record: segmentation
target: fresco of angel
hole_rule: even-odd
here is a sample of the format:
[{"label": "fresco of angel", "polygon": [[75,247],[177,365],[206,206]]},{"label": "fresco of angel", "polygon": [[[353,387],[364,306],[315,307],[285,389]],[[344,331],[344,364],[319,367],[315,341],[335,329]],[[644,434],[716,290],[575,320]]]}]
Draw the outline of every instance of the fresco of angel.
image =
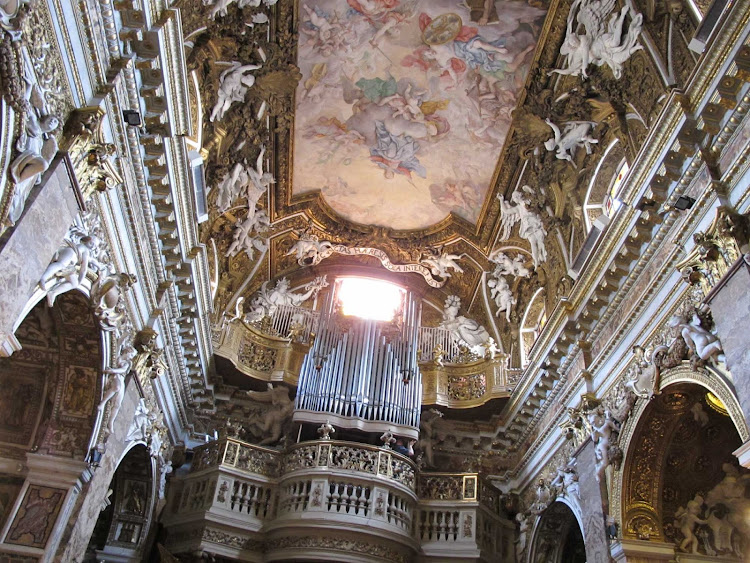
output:
[{"label": "fresco of angel", "polygon": [[425,179],[427,172],[416,156],[421,146],[410,135],[394,135],[388,131],[382,121],[378,121],[375,125],[377,143],[376,147],[370,149],[370,160],[382,169],[386,179],[391,179],[397,174],[402,174],[411,179],[411,172],[415,172],[419,176]]},{"label": "fresco of angel", "polygon": [[377,30],[370,40],[372,46],[377,47],[384,36],[388,35],[395,38],[399,33],[398,26],[409,19],[413,12],[413,6],[414,2],[408,0],[404,1],[400,0],[346,0],[350,7],[362,16]]}]

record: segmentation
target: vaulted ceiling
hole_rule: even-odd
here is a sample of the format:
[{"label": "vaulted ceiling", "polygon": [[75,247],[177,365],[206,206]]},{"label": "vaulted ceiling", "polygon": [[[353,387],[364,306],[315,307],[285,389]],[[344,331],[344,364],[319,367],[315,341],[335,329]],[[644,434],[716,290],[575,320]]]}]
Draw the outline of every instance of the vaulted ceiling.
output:
[{"label": "vaulted ceiling", "polygon": [[[606,193],[595,176],[599,161],[606,162],[606,185],[624,157],[634,155],[658,106],[652,62],[640,52],[633,56],[619,82],[607,67],[592,67],[588,81],[550,72],[563,64],[559,53],[565,34],[569,3],[553,1],[550,6],[540,0],[484,2],[480,0],[330,0],[247,2],[218,1],[206,7],[193,0],[181,1],[195,128],[190,142],[204,157],[210,217],[201,227],[201,240],[209,247],[215,286],[215,320],[234,308],[239,297],[250,298],[265,280],[289,277],[294,287],[321,275],[354,270],[390,278],[421,292],[434,307],[426,307],[422,324],[436,324],[446,296],[460,296],[462,313],[487,326],[518,365],[519,329],[525,309],[541,288],[548,312],[571,288],[568,272],[586,236],[583,204],[587,191]],[[217,202],[219,187],[238,164],[273,174],[275,181],[257,203],[269,215],[268,247],[230,255],[234,232],[249,215],[244,195],[228,206]],[[545,231],[546,260],[533,261],[530,243],[517,226],[504,224],[500,198],[510,203],[514,191],[521,190],[528,209],[539,217]],[[486,281],[497,265],[490,258],[499,250],[531,270],[530,276],[507,276],[516,303],[508,317],[496,310]],[[574,146],[569,161],[544,146],[553,135],[551,123],[589,122],[592,142],[585,151]],[[302,265],[290,250],[303,235],[351,248],[377,249],[368,253],[335,253],[313,266]],[[430,285],[426,277],[384,266],[418,264],[426,255],[445,252],[457,256],[460,269]],[[220,88],[233,63],[250,66],[243,101],[229,104],[222,116],[215,115]],[[621,85],[637,76],[643,96],[627,105]],[[642,116],[630,123],[625,115]]]}]

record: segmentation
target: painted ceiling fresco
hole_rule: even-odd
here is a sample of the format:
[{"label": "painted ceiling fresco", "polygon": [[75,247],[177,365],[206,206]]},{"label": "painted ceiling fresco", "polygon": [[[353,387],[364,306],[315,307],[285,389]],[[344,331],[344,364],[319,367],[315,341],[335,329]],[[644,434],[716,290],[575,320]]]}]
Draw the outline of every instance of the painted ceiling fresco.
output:
[{"label": "painted ceiling fresco", "polygon": [[476,222],[510,125],[511,113],[524,84],[546,11],[538,1],[447,0],[300,0],[299,65],[304,76],[297,90],[293,192],[297,194],[320,189],[326,202],[345,218],[358,222],[400,229],[424,228],[444,219],[451,211],[470,221]]}]

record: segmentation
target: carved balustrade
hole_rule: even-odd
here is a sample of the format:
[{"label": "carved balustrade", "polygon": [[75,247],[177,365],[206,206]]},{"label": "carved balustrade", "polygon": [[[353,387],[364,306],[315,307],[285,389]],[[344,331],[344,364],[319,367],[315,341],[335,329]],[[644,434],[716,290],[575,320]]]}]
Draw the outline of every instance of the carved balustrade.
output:
[{"label": "carved balustrade", "polygon": [[499,498],[496,491],[486,483],[480,480],[477,473],[421,473],[418,482],[419,507],[414,530],[415,538],[420,543],[423,555],[460,560],[479,559],[491,561],[498,560],[511,560],[515,529],[513,523],[503,517],[499,505]]}]

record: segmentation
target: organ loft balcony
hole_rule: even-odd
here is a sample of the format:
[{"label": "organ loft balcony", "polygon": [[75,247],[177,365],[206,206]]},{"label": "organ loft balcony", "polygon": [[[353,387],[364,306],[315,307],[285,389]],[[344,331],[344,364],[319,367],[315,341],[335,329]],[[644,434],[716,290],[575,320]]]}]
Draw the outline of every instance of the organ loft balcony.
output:
[{"label": "organ loft balcony", "polygon": [[[498,491],[478,477],[481,462],[501,445],[492,429],[458,428],[442,420],[445,413],[468,420],[480,408],[485,414],[495,412],[511,393],[518,373],[507,368],[507,356],[497,350],[484,327],[458,314],[458,299],[448,299],[439,324],[433,318],[423,325],[423,298],[412,289],[387,282],[341,276],[329,282],[323,276],[294,291],[283,278],[272,288],[264,285],[248,307],[237,306],[235,315],[218,324],[213,336],[216,365],[215,405],[205,405],[220,432],[189,452],[185,464],[177,470],[165,520],[171,553],[205,553],[248,561],[506,561],[512,558],[514,527],[501,510]],[[474,456],[457,473],[442,453],[445,447],[470,449]]]},{"label": "organ loft balcony", "polygon": [[473,561],[512,561],[514,527],[501,510],[498,492],[475,473],[450,473],[420,472],[415,461],[389,447],[326,439],[320,439],[293,444],[282,450],[263,447],[224,437],[195,448],[191,463],[179,471],[169,496],[164,523],[168,533],[166,546],[171,553],[205,553],[246,561],[344,561],[348,562]]}]

